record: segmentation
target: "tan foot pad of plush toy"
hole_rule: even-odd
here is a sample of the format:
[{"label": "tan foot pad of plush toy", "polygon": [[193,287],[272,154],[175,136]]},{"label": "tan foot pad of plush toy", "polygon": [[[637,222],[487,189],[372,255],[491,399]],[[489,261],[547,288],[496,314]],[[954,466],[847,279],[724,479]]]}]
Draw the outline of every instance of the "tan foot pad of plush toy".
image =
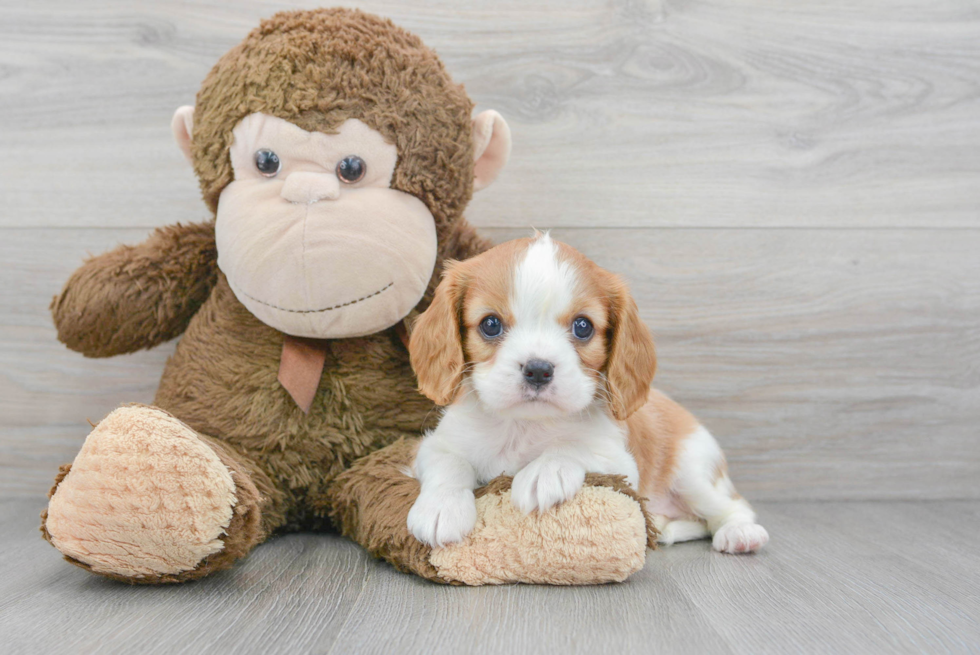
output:
[{"label": "tan foot pad of plush toy", "polygon": [[599,480],[589,480],[572,501],[559,506],[540,517],[527,517],[511,503],[510,486],[512,477],[496,479],[477,500],[477,525],[465,543],[432,550],[429,560],[441,577],[470,585],[499,584],[514,582],[572,585],[622,581],[643,567],[647,540],[647,528],[641,508],[632,496],[605,486],[594,486]]},{"label": "tan foot pad of plush toy", "polygon": [[71,561],[100,574],[129,579],[170,577],[195,569],[202,561],[225,550],[224,537],[235,517],[236,485],[231,472],[212,447],[203,442],[192,429],[160,409],[141,406],[126,406],[111,412],[89,435],[73,464],[62,471],[51,497],[44,524],[45,536]]}]

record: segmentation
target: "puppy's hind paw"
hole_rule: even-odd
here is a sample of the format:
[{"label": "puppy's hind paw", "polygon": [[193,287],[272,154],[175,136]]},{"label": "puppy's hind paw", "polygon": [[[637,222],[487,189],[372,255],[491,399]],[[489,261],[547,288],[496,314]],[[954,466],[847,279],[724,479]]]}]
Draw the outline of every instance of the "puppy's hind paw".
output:
[{"label": "puppy's hind paw", "polygon": [[748,553],[757,551],[764,547],[769,541],[769,536],[764,527],[755,523],[734,523],[721,526],[714,535],[712,545],[716,551],[728,553]]}]

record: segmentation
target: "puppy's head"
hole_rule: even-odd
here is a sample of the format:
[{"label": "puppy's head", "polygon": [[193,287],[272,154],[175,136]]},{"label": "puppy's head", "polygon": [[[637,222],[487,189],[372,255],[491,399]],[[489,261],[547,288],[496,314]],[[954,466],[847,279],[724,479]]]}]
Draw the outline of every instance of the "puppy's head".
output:
[{"label": "puppy's head", "polygon": [[580,412],[599,399],[616,418],[624,420],[645,402],[657,363],[650,332],[640,319],[624,280],[604,270],[567,245],[552,240],[547,234],[504,243],[467,261],[449,263],[431,305],[415,322],[410,341],[411,362],[423,393],[439,405],[449,405],[463,390],[473,390],[488,409],[506,417],[534,419]]}]

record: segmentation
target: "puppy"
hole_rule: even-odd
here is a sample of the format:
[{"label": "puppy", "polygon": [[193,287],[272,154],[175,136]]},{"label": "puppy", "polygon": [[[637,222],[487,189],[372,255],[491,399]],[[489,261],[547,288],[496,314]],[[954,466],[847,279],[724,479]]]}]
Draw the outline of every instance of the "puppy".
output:
[{"label": "puppy", "polygon": [[421,392],[445,409],[439,425],[421,441],[412,472],[421,483],[421,492],[408,517],[408,528],[418,540],[436,547],[463,540],[475,525],[476,513],[473,490],[500,474],[513,475],[512,501],[523,513],[542,512],[576,495],[587,472],[621,475],[646,498],[664,544],[713,536],[714,549],[731,553],[756,551],[767,543],[768,535],[728,477],[724,455],[712,436],[686,410],[650,386],[656,365],[653,341],[623,280],[597,266],[571,247],[541,235],[505,243],[469,260],[449,263],[431,305],[414,324],[409,349]]}]

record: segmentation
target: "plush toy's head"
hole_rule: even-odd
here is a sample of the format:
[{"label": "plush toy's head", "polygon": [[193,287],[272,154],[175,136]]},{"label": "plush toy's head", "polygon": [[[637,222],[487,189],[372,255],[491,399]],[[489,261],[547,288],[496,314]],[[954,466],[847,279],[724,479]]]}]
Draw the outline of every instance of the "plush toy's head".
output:
[{"label": "plush toy's head", "polygon": [[448,242],[472,193],[493,181],[509,155],[510,137],[505,121],[492,110],[471,118],[473,105],[461,86],[454,84],[436,55],[415,36],[378,17],[345,8],[280,13],[260,25],[216,64],[199,91],[196,107],[180,107],[173,119],[175,137],[194,167],[206,202],[215,215],[218,264],[239,300],[263,322],[296,337],[339,338],[369,334],[397,324],[418,304],[430,282],[441,245]]}]

